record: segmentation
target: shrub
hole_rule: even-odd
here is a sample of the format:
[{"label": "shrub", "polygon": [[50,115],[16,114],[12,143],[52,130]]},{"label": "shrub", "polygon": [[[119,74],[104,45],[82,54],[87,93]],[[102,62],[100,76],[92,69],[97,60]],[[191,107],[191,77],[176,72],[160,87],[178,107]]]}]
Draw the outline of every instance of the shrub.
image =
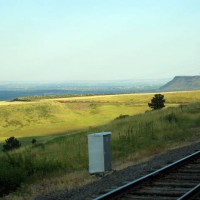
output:
[{"label": "shrub", "polygon": [[129,117],[129,115],[120,115],[116,118],[115,119],[115,120],[122,119]]},{"label": "shrub", "polygon": [[19,148],[21,145],[19,141],[14,137],[11,137],[5,140],[6,144],[3,145],[3,149],[4,153],[6,151],[8,151]]},{"label": "shrub", "polygon": [[32,145],[35,145],[36,143],[36,139],[34,137],[32,140]]}]

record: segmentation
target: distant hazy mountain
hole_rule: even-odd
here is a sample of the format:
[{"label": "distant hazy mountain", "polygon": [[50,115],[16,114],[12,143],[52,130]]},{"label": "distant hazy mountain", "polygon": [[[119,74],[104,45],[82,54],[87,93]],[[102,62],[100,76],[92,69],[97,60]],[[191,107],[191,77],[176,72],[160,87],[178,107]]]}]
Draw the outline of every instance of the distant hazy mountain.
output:
[{"label": "distant hazy mountain", "polygon": [[200,88],[200,76],[178,76],[174,77],[174,79],[170,81],[166,84],[161,87],[160,86],[160,90],[165,91],[177,91],[194,90],[199,90]]}]

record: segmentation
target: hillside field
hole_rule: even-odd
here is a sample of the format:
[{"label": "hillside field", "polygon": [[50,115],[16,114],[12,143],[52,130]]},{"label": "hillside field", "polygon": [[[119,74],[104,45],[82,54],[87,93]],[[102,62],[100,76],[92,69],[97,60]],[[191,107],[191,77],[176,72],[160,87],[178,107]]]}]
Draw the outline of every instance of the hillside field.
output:
[{"label": "hillside field", "polygon": [[[0,194],[9,192],[18,188],[17,192],[9,195],[6,199],[13,200],[32,199],[39,194],[45,194],[54,190],[69,189],[97,180],[88,174],[88,160],[87,135],[91,133],[106,131],[111,131],[113,169],[118,170],[126,167],[134,163],[138,163],[168,149],[178,147],[192,142],[199,141],[200,133],[200,91],[187,92],[163,93],[166,100],[166,108],[161,110],[154,111],[150,111],[147,104],[155,94],[136,94],[116,95],[100,96],[80,97],[60,99],[49,99],[31,102],[1,102],[0,111],[1,130],[0,128],[1,140],[13,135],[18,137],[23,146],[19,149],[6,154],[1,151],[0,156],[0,185],[4,187],[0,190]],[[36,145],[32,145],[31,142],[33,136],[37,141]]]},{"label": "hillside field", "polygon": [[[102,125],[111,121],[120,115],[133,115],[143,113],[148,110],[149,110],[148,103],[155,94],[149,93],[147,94],[130,94],[114,95],[96,96],[76,97],[57,99],[51,99],[29,102],[0,102],[0,142],[11,136],[20,137],[33,137],[65,134],[95,126]],[[194,91],[190,92],[186,92],[164,93],[166,101],[166,107],[175,106],[182,104],[186,104],[200,100],[200,91]]]}]

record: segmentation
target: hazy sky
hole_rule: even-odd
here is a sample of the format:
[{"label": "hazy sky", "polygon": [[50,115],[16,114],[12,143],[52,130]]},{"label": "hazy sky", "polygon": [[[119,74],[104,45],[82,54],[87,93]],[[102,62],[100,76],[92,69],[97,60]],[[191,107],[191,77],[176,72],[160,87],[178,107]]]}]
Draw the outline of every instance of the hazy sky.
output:
[{"label": "hazy sky", "polygon": [[41,81],[74,80],[101,80],[163,78],[172,78],[176,75],[200,75],[200,0],[0,0],[0,81]]}]

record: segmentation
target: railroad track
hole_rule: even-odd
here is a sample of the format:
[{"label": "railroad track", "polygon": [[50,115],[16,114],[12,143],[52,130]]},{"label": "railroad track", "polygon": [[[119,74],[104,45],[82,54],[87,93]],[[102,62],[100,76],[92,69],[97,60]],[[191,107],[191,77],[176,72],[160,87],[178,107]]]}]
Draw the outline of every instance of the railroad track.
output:
[{"label": "railroad track", "polygon": [[189,200],[187,199],[196,200],[200,200],[200,150],[194,153],[164,167],[133,181],[126,184],[107,193],[95,198],[95,200],[115,200],[113,199],[120,200],[164,200]]}]

